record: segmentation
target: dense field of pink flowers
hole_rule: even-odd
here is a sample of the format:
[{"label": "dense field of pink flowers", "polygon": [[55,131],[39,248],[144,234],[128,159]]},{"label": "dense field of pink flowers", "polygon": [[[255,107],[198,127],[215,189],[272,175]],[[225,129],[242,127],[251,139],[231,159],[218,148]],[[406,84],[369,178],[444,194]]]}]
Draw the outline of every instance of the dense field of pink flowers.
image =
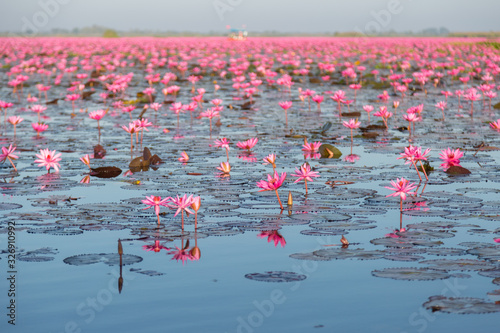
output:
[{"label": "dense field of pink flowers", "polygon": [[[208,331],[290,331],[339,327],[344,331],[370,331],[372,326],[385,327],[387,332],[422,331],[429,325],[442,332],[477,327],[462,317],[433,317],[434,311],[472,315],[499,311],[498,290],[489,291],[487,284],[499,284],[498,182],[499,132],[500,49],[497,41],[467,38],[285,38],[234,40],[218,38],[0,38],[0,153],[1,202],[0,235],[10,232],[7,223],[17,223],[19,264],[26,273],[27,290],[46,277],[43,288],[57,290],[59,303],[45,304],[49,318],[42,331],[59,331],[68,322],[97,333],[116,324],[124,332],[142,329],[142,321],[177,330]],[[72,286],[118,274],[77,267],[99,263],[121,266],[108,316],[77,303],[96,291],[90,286],[74,291]],[[35,332],[40,318],[37,310],[46,295],[36,291],[22,295],[24,329]],[[273,302],[272,316],[260,311],[254,297],[274,297],[264,282],[284,282],[287,302]],[[164,295],[171,295],[177,303],[161,318],[134,303],[153,304],[153,310],[163,309]],[[456,293],[440,293],[442,280],[468,284]],[[52,280],[49,270],[39,270],[43,266],[56,268],[62,280]],[[124,313],[131,317],[118,325],[113,317]],[[380,306],[381,316],[362,316]],[[251,324],[254,312],[263,318],[261,324]],[[496,323],[490,316],[482,324],[489,329]],[[191,310],[200,308],[200,314],[192,321]],[[225,315],[211,312],[213,305]],[[134,267],[122,272],[122,264]]]}]

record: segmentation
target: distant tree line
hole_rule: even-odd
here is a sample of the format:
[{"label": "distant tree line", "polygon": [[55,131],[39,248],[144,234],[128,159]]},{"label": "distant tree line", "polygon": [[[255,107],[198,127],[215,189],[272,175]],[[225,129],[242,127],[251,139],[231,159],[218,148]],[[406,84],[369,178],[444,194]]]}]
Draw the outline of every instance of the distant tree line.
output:
[{"label": "distant tree line", "polygon": [[[321,33],[289,32],[283,32],[274,30],[268,31],[249,31],[249,36],[260,37],[287,36],[298,36],[309,37],[313,36],[336,37],[360,37],[364,36],[385,37],[470,37],[493,38],[500,38],[500,31],[480,32],[451,32],[443,27],[438,28],[428,28],[418,32],[408,31],[401,32],[393,30],[371,33],[366,35],[360,32],[325,32]],[[171,31],[143,30],[136,29],[127,31],[120,31],[97,25],[93,25],[88,27],[68,29],[56,28],[44,32],[40,32],[35,36],[73,36],[106,37],[110,38],[147,36],[158,37],[180,37],[225,36],[228,31],[212,31],[204,32],[182,31]],[[0,36],[8,36],[12,34],[11,32],[0,32]]]}]

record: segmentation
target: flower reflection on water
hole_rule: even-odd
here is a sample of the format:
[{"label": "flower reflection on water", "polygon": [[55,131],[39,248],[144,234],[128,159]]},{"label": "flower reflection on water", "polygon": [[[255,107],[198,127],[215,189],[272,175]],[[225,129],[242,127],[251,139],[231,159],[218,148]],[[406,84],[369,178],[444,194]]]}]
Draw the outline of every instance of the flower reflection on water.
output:
[{"label": "flower reflection on water", "polygon": [[274,247],[278,246],[278,244],[281,244],[281,247],[285,247],[286,243],[285,239],[277,230],[273,230],[271,231],[264,231],[257,235],[260,238],[266,238],[267,236],[268,243],[274,242]]}]

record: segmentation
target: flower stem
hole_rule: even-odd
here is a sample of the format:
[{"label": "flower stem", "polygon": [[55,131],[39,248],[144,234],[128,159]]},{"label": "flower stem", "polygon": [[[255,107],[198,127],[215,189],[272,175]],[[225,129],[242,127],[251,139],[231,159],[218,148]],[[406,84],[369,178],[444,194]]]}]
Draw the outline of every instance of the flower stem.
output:
[{"label": "flower stem", "polygon": [[7,157],[12,165],[15,171],[18,172],[11,158],[9,157]]},{"label": "flower stem", "polygon": [[426,180],[428,180],[428,176],[425,169],[423,164],[421,160],[419,160],[420,164],[426,178]]},{"label": "flower stem", "polygon": [[284,209],[279,196],[277,189],[276,188],[275,192],[279,203],[282,210]]},{"label": "flower stem", "polygon": [[412,164],[413,164],[417,172],[417,174],[419,177],[420,181],[422,181],[422,179],[420,175],[417,167],[416,166],[415,160],[414,162],[412,159]]}]

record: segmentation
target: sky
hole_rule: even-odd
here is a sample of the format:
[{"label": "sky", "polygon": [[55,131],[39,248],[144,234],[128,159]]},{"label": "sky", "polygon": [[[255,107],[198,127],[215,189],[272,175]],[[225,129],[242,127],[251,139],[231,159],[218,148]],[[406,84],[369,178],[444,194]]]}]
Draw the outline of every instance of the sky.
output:
[{"label": "sky", "polygon": [[54,28],[72,29],[98,25],[126,32],[134,29],[160,31],[192,31],[196,32],[225,31],[227,26],[240,29],[243,25],[250,31],[261,31],[298,32],[312,33],[357,31],[363,33],[369,33],[393,30],[400,32],[444,27],[454,32],[475,31],[500,31],[500,0],[494,0],[306,0],[120,0],[0,0],[0,31],[5,32],[49,31]]}]

